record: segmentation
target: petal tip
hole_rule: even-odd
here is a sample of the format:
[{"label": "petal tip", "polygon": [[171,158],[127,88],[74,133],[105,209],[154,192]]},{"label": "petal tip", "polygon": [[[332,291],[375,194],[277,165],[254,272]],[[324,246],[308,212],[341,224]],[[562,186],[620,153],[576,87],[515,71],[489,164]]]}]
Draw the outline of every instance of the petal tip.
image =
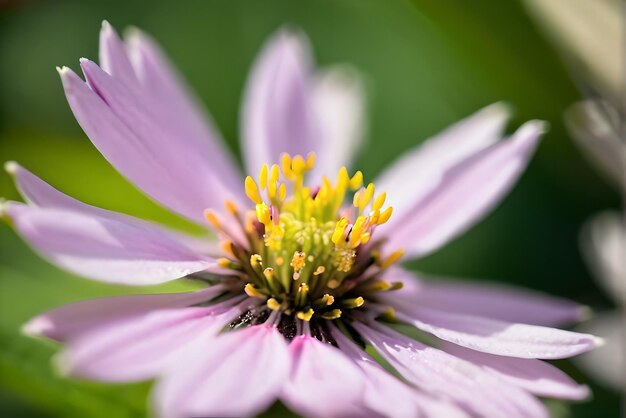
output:
[{"label": "petal tip", "polygon": [[52,326],[51,322],[47,319],[42,317],[35,317],[27,322],[20,328],[20,332],[24,335],[31,337],[38,337],[43,336],[50,330]]},{"label": "petal tip", "polygon": [[10,160],[11,161],[6,161],[4,164],[4,169],[9,175],[14,176],[15,176],[20,167],[18,163],[14,161]]},{"label": "petal tip", "polygon": [[594,312],[589,306],[583,305],[578,308],[577,317],[578,321],[585,321],[590,319],[594,316]]},{"label": "petal tip", "polygon": [[597,348],[602,347],[605,345],[606,345],[606,341],[604,338],[595,336],[592,336],[593,340],[593,348]]}]

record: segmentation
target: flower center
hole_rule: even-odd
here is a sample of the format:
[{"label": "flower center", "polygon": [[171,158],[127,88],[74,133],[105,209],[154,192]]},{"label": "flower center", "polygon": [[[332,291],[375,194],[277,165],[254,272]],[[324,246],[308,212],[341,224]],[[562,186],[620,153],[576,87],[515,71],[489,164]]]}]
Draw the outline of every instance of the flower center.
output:
[{"label": "flower center", "polygon": [[[334,320],[356,314],[377,292],[401,289],[402,283],[389,283],[381,279],[382,272],[394,263],[404,254],[399,250],[384,258],[378,254],[383,241],[373,239],[376,228],[386,223],[392,214],[392,207],[384,207],[386,193],[375,194],[374,183],[363,186],[363,175],[359,170],[351,177],[344,166],[340,169],[334,182],[324,176],[320,185],[313,188],[306,185],[305,178],[316,162],[313,153],[307,157],[282,154],[280,165],[263,166],[256,182],[250,175],[245,180],[246,195],[255,205],[254,210],[242,216],[232,202],[225,205],[239,222],[246,237],[238,237],[210,210],[204,213],[208,221],[222,236],[221,245],[227,256],[219,260],[221,266],[233,270],[242,280],[243,289],[249,296],[262,299],[269,312],[276,312],[308,322],[315,320]],[[352,205],[344,205],[348,197],[352,197]]]}]

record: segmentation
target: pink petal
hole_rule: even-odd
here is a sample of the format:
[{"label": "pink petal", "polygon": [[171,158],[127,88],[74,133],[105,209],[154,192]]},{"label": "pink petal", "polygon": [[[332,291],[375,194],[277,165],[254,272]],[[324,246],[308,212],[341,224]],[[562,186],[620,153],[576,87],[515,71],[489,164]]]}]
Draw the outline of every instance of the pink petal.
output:
[{"label": "pink petal", "polygon": [[406,379],[426,392],[438,397],[451,400],[460,406],[469,409],[475,415],[501,417],[547,417],[547,412],[541,403],[526,392],[503,382],[475,365],[434,348],[426,346],[416,341],[412,340],[381,325],[377,325],[377,330],[358,322],[352,323],[357,331],[372,344],[382,357]]},{"label": "pink petal", "polygon": [[158,309],[163,309],[185,307],[211,300],[224,291],[224,287],[217,285],[208,288],[193,292],[166,294],[133,295],[87,300],[65,305],[51,310],[32,319],[22,329],[29,335],[46,337],[61,342],[78,337],[77,336],[100,326]]},{"label": "pink petal", "polygon": [[179,231],[175,231],[162,226],[138,219],[128,215],[92,206],[64,194],[47,183],[15,162],[10,161],[5,164],[6,171],[13,176],[16,186],[23,197],[30,205],[45,208],[52,208],[63,209],[119,220],[125,222],[158,229],[163,233],[168,235],[173,239],[179,241],[197,253],[208,254],[219,254],[216,238],[212,236],[195,237]]},{"label": "pink petal", "polygon": [[114,77],[122,82],[127,86],[131,88],[137,84],[137,79],[126,50],[126,47],[112,26],[106,20],[102,22],[99,43],[99,53],[100,63],[103,69]]},{"label": "pink petal", "polygon": [[167,372],[154,391],[154,401],[161,416],[172,418],[178,417],[203,416],[235,417],[252,416],[261,412],[274,402],[288,376],[289,370],[289,355],[284,338],[275,328],[261,325],[221,334],[217,339],[205,338],[199,340],[183,353]]},{"label": "pink petal", "polygon": [[311,337],[302,335],[294,338],[289,347],[289,353],[293,362],[293,368],[290,376],[283,387],[281,399],[288,407],[300,414],[309,417],[326,417],[371,416],[371,411],[364,405],[365,376],[358,366],[340,350],[328,344]]},{"label": "pink petal", "polygon": [[8,202],[3,205],[3,209],[21,236],[43,256],[52,262],[74,273],[105,282],[138,285],[157,284],[183,277],[196,272],[217,268],[214,260],[197,254],[159,229],[140,224],[129,223],[122,220],[88,215],[67,210],[38,208],[14,202]]},{"label": "pink petal", "polygon": [[64,374],[101,381],[116,382],[138,381],[151,378],[161,373],[177,354],[197,338],[208,335],[215,336],[221,328],[240,314],[240,309],[235,308],[223,314],[215,313],[212,307],[189,308],[149,311],[142,315],[134,316],[98,327],[81,335],[76,339],[69,342],[56,361]]},{"label": "pink petal", "polygon": [[[429,416],[427,411],[430,400],[434,405],[438,402],[419,392],[387,372],[371,357],[335,328],[332,333],[341,350],[359,366],[365,377],[365,385],[363,401],[366,406],[381,416],[392,418],[397,416],[408,417],[414,417],[421,416],[420,411]],[[465,416],[463,412],[450,405],[447,417]]]},{"label": "pink petal", "polygon": [[400,290],[381,295],[381,299],[392,305],[398,303],[408,307],[418,306],[462,314],[467,314],[505,321],[547,326],[556,326],[570,324],[584,318],[589,313],[589,308],[564,299],[537,292],[496,283],[477,282],[458,279],[445,279],[437,277],[417,277],[409,271],[399,268],[392,268],[386,274],[384,279],[393,282],[402,282],[405,286]]},{"label": "pink petal", "polygon": [[400,247],[405,249],[408,257],[422,257],[434,251],[484,217],[501,199],[510,189],[524,169],[537,144],[538,140],[544,129],[544,123],[533,121],[522,126],[511,139],[490,146],[446,171],[442,179],[434,190],[412,207],[405,217],[396,217],[393,223],[381,229],[389,239],[387,246],[389,252]]},{"label": "pink petal", "polygon": [[485,108],[465,119],[456,123],[434,137],[422,143],[399,158],[379,176],[375,183],[378,190],[387,191],[387,203],[395,208],[390,223],[402,219],[430,192],[440,185],[447,170],[473,155],[495,143],[502,138],[505,125],[509,117],[509,109],[503,103],[496,103]]},{"label": "pink petal", "polygon": [[243,138],[242,147],[247,173],[257,175],[263,163],[277,163],[281,153],[298,154],[306,156],[309,152],[316,151],[320,131],[315,119],[312,100],[311,57],[308,43],[303,34],[283,29],[268,39],[251,72],[245,94],[242,111],[242,126]]},{"label": "pink petal", "polygon": [[338,67],[323,72],[316,77],[313,89],[313,106],[321,133],[318,139],[318,145],[316,165],[308,177],[309,185],[319,185],[323,175],[333,179],[341,167],[345,166],[349,167],[361,147],[365,130],[365,93],[362,81],[356,71],[348,67]]},{"label": "pink petal", "polygon": [[442,349],[455,356],[466,360],[481,367],[506,382],[521,388],[538,396],[550,397],[574,400],[581,400],[587,398],[590,393],[588,386],[578,384],[572,379],[559,369],[544,361],[533,359],[523,359],[487,354],[461,347],[453,344],[448,343],[443,345]]},{"label": "pink petal", "polygon": [[578,333],[552,328],[496,320],[480,317],[419,307],[397,307],[401,310],[396,314],[400,320],[409,323],[422,330],[431,333],[439,338],[474,350],[493,354],[513,357],[526,358],[557,359],[570,357],[591,350],[601,344],[601,340],[591,335]]}]

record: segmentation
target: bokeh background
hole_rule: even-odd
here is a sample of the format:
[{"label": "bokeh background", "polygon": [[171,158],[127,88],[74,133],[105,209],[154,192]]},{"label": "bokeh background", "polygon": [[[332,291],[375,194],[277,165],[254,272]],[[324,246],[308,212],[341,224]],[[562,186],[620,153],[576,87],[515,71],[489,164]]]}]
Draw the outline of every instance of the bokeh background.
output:
[{"label": "bokeh background", "polygon": [[[533,117],[549,121],[551,128],[518,186],[489,218],[444,249],[410,266],[415,269],[454,277],[485,278],[565,296],[602,311],[612,308],[610,299],[596,286],[578,251],[579,228],[590,215],[602,209],[619,207],[618,197],[572,144],[562,122],[563,111],[581,96],[552,44],[547,41],[519,0],[412,0],[221,1],[113,0],[99,2],[82,0],[0,1],[0,161],[16,160],[68,194],[92,204],[188,229],[189,225],[150,202],[116,173],[96,151],[73,118],[65,100],[55,66],[67,65],[77,70],[79,57],[97,58],[97,41],[101,20],[107,18],[118,30],[133,24],[151,33],[162,45],[206,105],[234,153],[238,153],[238,119],[241,94],[250,65],[265,38],[284,23],[300,26],[311,38],[318,64],[349,63],[363,73],[368,93],[368,143],[358,156],[358,165],[370,179],[397,156],[453,122],[490,103],[504,100],[516,110],[510,129]],[[35,256],[5,223],[0,223],[0,415],[6,417],[145,417],[149,384],[110,386],[64,379],[56,374],[50,363],[56,345],[20,336],[19,328],[27,319],[54,306],[86,298],[118,294],[162,291],[164,287],[147,289],[117,287],[86,281],[59,270]],[[590,417],[618,417],[619,394],[592,381],[568,361],[558,363],[578,380],[592,386],[594,398],[584,403],[549,402],[555,416]],[[0,173],[0,197],[19,199],[8,176]],[[284,408],[276,407],[267,416],[288,416]],[[186,284],[174,283],[167,290],[182,290]]]}]

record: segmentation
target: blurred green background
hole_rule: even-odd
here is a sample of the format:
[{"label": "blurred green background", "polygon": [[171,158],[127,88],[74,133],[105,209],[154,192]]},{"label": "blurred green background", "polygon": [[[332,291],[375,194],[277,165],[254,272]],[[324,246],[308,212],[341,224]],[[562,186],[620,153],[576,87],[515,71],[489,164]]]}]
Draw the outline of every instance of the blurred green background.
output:
[{"label": "blurred green background", "polygon": [[[101,20],[107,18],[118,30],[133,24],[151,33],[162,45],[207,106],[232,150],[238,154],[238,110],[248,69],[265,37],[284,24],[300,25],[312,39],[318,64],[348,63],[358,68],[365,78],[369,100],[368,145],[359,153],[358,164],[370,179],[404,151],[453,122],[490,103],[503,100],[512,104],[516,114],[510,130],[532,117],[547,120],[552,126],[524,177],[514,191],[488,219],[444,249],[410,267],[443,275],[491,279],[568,297],[600,311],[611,308],[609,299],[598,289],[582,261],[577,243],[580,226],[594,212],[619,205],[618,198],[573,146],[563,126],[562,112],[580,96],[552,46],[544,39],[519,1],[513,0],[409,0],[225,1],[110,0],[22,1],[0,2],[0,160],[16,160],[60,189],[91,204],[184,227],[184,223],[149,201],[117,174],[95,150],[76,123],[65,100],[54,66],[67,65],[77,70],[79,57],[97,58],[97,41]],[[0,416],[13,417],[145,417],[149,384],[113,386],[67,380],[57,376],[49,364],[56,346],[21,336],[18,328],[29,318],[52,307],[84,298],[133,292],[160,291],[164,289],[129,289],[95,283],[66,274],[36,257],[5,224],[0,224]],[[617,394],[590,381],[568,361],[561,365],[578,380],[591,385],[595,395],[589,402],[569,404],[550,402],[556,416],[619,416]],[[7,175],[0,175],[0,197],[19,199]],[[287,414],[280,407],[267,416]],[[177,283],[167,287],[180,290],[186,285]]]}]

